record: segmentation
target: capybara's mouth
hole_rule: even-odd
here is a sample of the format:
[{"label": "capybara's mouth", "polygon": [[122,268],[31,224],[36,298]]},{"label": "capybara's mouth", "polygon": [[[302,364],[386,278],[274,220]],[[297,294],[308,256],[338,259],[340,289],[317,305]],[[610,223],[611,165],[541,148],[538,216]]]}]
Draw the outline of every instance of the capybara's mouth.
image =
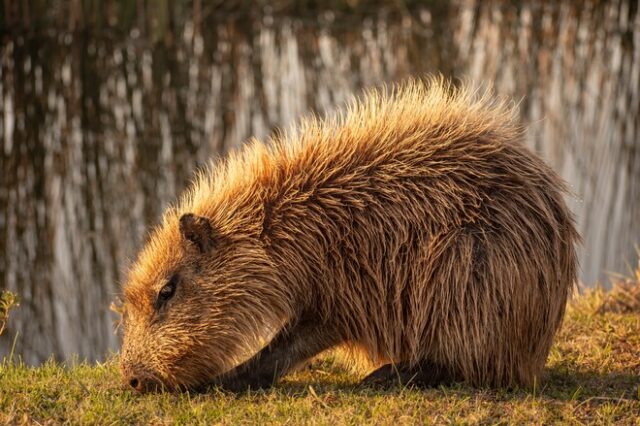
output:
[{"label": "capybara's mouth", "polygon": [[123,383],[122,385],[124,390],[128,389],[138,394],[160,393],[164,392],[173,393],[185,392],[200,393],[206,392],[213,386],[219,385],[215,380],[207,383],[192,384],[170,383],[152,375],[141,377],[124,377]]}]

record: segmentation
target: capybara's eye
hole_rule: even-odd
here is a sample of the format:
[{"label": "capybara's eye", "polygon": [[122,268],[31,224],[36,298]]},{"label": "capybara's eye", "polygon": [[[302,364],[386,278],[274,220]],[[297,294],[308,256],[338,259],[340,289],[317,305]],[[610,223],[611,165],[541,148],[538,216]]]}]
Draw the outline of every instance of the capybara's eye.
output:
[{"label": "capybara's eye", "polygon": [[161,306],[173,296],[176,290],[177,284],[177,277],[175,274],[159,291],[158,296],[156,303],[156,309],[160,308]]}]

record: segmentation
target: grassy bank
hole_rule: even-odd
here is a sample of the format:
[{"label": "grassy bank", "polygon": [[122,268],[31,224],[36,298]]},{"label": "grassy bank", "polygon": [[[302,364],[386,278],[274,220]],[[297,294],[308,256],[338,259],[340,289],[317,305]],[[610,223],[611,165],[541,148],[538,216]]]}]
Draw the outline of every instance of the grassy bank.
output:
[{"label": "grassy bank", "polygon": [[329,357],[316,361],[311,367],[290,377],[271,391],[250,393],[238,396],[214,390],[206,394],[158,394],[138,396],[122,388],[117,371],[117,359],[98,365],[77,364],[67,366],[51,362],[39,368],[30,368],[5,360],[0,367],[0,423],[101,423],[221,423],[358,424],[365,423],[388,424],[466,424],[470,423],[547,424],[561,423],[640,424],[640,294],[636,287],[619,287],[613,292],[593,291],[578,297],[569,308],[565,322],[549,357],[545,378],[533,389],[507,390],[475,390],[462,385],[425,391],[403,388],[383,392],[356,387],[358,376],[349,374]]}]

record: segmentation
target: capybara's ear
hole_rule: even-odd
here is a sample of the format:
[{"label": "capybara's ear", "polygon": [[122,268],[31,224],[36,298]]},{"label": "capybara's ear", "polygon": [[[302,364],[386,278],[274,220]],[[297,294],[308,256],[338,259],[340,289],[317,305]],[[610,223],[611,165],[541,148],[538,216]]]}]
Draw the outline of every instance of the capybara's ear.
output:
[{"label": "capybara's ear", "polygon": [[200,252],[204,253],[210,250],[214,246],[215,240],[214,230],[210,222],[207,218],[195,215],[196,214],[188,213],[181,216],[179,223],[180,231],[184,239],[196,245]]}]

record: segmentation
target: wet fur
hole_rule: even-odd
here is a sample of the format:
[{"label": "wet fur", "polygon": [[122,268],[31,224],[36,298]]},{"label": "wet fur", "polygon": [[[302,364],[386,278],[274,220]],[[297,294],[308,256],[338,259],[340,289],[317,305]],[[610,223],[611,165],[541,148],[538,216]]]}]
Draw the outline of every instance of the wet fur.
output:
[{"label": "wet fur", "polygon": [[[374,365],[392,364],[409,377],[439,377],[426,386],[460,379],[477,386],[530,385],[540,374],[576,278],[576,232],[571,214],[563,201],[564,184],[556,174],[521,143],[522,129],[518,126],[513,105],[467,87],[456,88],[439,78],[369,92],[362,98],[351,102],[343,113],[321,121],[313,118],[263,144],[254,140],[198,176],[194,184],[175,208],[170,209],[133,266],[125,290],[125,332],[122,357],[123,373],[147,376],[170,388],[219,382],[231,388],[265,387],[299,363],[330,347],[341,345],[363,354]],[[179,231],[179,218],[188,212],[209,220],[213,230],[211,250],[201,254]],[[177,270],[183,278],[178,292],[164,313],[152,309],[160,287]],[[244,364],[266,338],[272,343]],[[370,380],[389,376],[387,366]]]}]

